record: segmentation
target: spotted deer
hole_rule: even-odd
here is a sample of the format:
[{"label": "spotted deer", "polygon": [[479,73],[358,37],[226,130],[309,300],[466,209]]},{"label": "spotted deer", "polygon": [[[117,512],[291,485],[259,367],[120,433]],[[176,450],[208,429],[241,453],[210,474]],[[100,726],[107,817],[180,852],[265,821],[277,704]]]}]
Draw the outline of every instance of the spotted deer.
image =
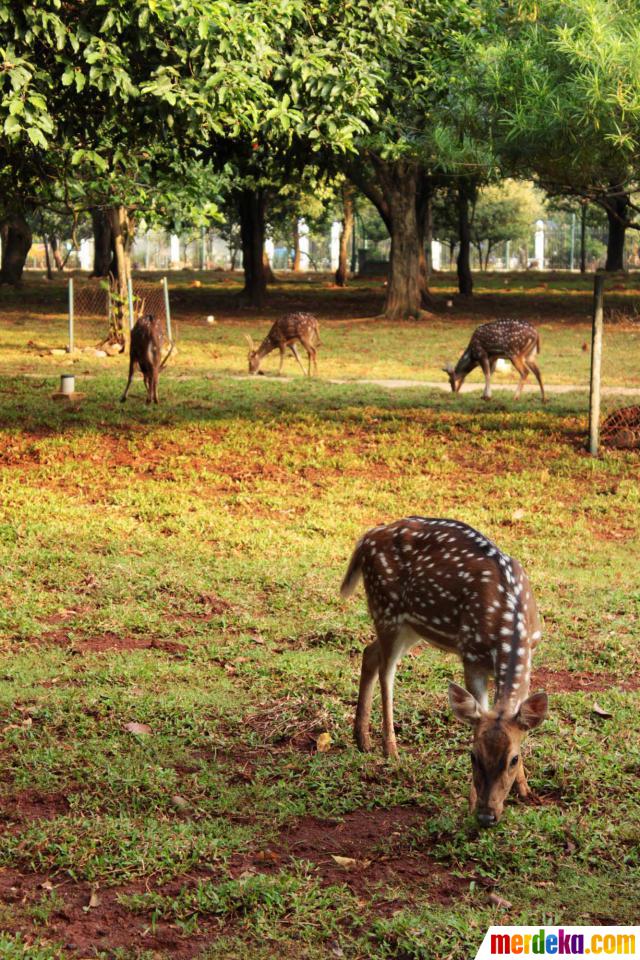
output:
[{"label": "spotted deer", "polygon": [[249,345],[248,361],[250,374],[257,374],[263,359],[276,348],[280,351],[280,362],[278,374],[281,374],[287,346],[305,374],[296,346],[295,341],[299,341],[306,350],[308,358],[308,368],[307,375],[311,376],[311,367],[313,362],[314,371],[317,376],[317,365],[316,352],[319,345],[319,324],[317,318],[307,313],[289,313],[275,321],[266,337],[257,348],[250,336],[245,335]]},{"label": "spotted deer", "polygon": [[535,359],[536,354],[540,352],[540,338],[537,330],[526,321],[503,319],[481,325],[475,330],[467,347],[455,366],[448,364],[442,369],[448,375],[452,391],[458,393],[467,375],[480,365],[485,375],[485,386],[482,399],[489,400],[491,396],[491,378],[498,359],[509,359],[521,377],[514,397],[519,400],[524,383],[530,371],[534,374],[540,387],[543,402],[545,402],[545,393],[540,371]]},{"label": "spotted deer", "polygon": [[159,374],[168,360],[173,348],[173,343],[163,360],[162,355],[163,335],[160,319],[151,314],[147,314],[139,316],[131,332],[129,373],[127,383],[121,399],[122,404],[126,401],[128,392],[133,378],[136,363],[142,372],[147,394],[146,403],[158,403],[158,386]]},{"label": "spotted deer", "polygon": [[[519,562],[500,551],[487,537],[460,521],[414,516],[368,530],[357,543],[341,587],[342,596],[349,597],[362,577],[377,639],[364,649],[354,730],[357,746],[364,751],[371,749],[370,718],[375,681],[379,678],[382,699],[384,752],[389,758],[398,756],[393,720],[394,677],[399,660],[414,645],[424,640],[441,650],[457,654],[462,659],[466,689],[450,682],[449,701],[455,717],[473,727],[471,807],[481,827],[497,824],[514,781],[521,798],[529,794],[520,748],[526,733],[541,723],[547,713],[547,694],[529,692],[532,653],[541,636],[541,624],[529,581]],[[488,681],[491,675],[495,683],[494,704],[489,706]]]}]

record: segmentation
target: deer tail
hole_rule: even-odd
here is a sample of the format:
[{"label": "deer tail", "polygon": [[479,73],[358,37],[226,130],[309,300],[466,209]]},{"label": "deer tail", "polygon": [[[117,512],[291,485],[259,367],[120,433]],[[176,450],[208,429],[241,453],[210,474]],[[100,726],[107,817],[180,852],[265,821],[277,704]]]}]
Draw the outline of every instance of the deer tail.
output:
[{"label": "deer tail", "polygon": [[341,585],[340,592],[342,597],[347,598],[353,594],[362,576],[363,548],[363,537],[357,544],[352,555],[345,575]]}]

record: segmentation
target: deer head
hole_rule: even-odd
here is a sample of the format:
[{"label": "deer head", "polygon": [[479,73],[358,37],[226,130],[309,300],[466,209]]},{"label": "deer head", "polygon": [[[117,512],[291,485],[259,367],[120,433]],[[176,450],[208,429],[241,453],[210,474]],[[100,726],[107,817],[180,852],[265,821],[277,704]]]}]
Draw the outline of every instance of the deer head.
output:
[{"label": "deer head", "polygon": [[249,346],[248,358],[249,370],[249,374],[257,374],[259,370],[261,359],[253,341],[249,335],[245,334],[245,338]]},{"label": "deer head", "polygon": [[516,778],[524,776],[520,752],[520,747],[528,731],[538,726],[546,717],[548,706],[547,694],[543,692],[534,694],[522,702],[514,715],[506,716],[499,710],[484,711],[474,696],[454,682],[449,687],[449,699],[452,711],[457,719],[471,725],[473,729],[473,741],[471,756],[473,783],[471,795],[472,808],[480,825],[484,827],[495,825],[501,818],[505,802]]},{"label": "deer head", "polygon": [[462,381],[463,377],[457,378],[456,376],[455,369],[452,364],[448,363],[441,369],[448,375],[451,388],[453,392],[458,392],[460,388]]}]

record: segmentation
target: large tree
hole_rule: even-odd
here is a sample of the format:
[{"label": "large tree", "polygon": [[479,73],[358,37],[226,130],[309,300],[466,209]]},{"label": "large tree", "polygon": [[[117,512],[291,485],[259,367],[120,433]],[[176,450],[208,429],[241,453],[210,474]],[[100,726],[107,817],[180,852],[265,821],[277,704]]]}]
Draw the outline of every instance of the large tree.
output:
[{"label": "large tree", "polygon": [[635,197],[640,187],[640,4],[635,0],[541,0],[518,14],[506,24],[503,40],[486,54],[487,76],[493,79],[503,148],[511,163],[525,175],[533,175],[550,194],[579,197],[601,207],[608,217],[609,231],[606,270],[622,270],[625,232],[629,228],[640,229],[637,217],[639,210]]}]

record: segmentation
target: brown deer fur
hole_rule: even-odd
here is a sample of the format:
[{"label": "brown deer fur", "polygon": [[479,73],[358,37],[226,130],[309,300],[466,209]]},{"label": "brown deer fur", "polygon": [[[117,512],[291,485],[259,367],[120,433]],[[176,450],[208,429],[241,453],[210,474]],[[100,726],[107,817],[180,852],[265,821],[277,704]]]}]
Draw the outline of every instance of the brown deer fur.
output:
[{"label": "brown deer fur", "polygon": [[126,387],[120,401],[125,402],[133,378],[136,362],[142,372],[147,393],[147,403],[158,403],[158,385],[159,373],[169,355],[162,361],[161,357],[163,338],[162,329],[160,320],[150,313],[138,318],[131,333],[129,375]]},{"label": "brown deer fur", "polygon": [[[497,822],[514,779],[521,797],[528,794],[527,782],[518,747],[527,730],[540,723],[547,711],[546,693],[528,697],[532,654],[541,636],[541,623],[528,579],[519,562],[500,551],[488,538],[460,521],[412,517],[369,530],[357,543],[341,588],[343,597],[351,594],[362,576],[377,639],[364,650],[354,734],[360,750],[370,750],[370,717],[374,684],[379,677],[382,698],[384,751],[387,756],[398,756],[393,721],[393,690],[396,667],[403,654],[421,640],[462,659],[466,690],[452,683],[449,692],[454,715],[474,726],[472,804],[481,825]],[[495,703],[489,708],[488,681],[492,676],[495,684]]]},{"label": "brown deer fur", "polygon": [[467,347],[455,366],[448,364],[443,369],[447,374],[453,391],[458,392],[466,376],[477,367],[481,366],[485,376],[485,387],[482,399],[491,399],[491,379],[497,360],[501,358],[509,359],[521,376],[514,399],[519,399],[525,381],[529,372],[533,372],[539,384],[543,403],[546,399],[540,371],[535,359],[540,350],[540,339],[537,330],[526,321],[505,319],[494,321],[480,326],[475,330]]},{"label": "brown deer fur", "polygon": [[249,368],[249,373],[254,374],[258,373],[262,360],[271,352],[277,348],[280,352],[280,362],[278,375],[282,370],[286,349],[288,347],[303,371],[304,371],[296,346],[295,341],[299,341],[306,350],[308,358],[308,368],[307,375],[311,376],[311,369],[312,363],[317,376],[317,366],[316,351],[319,344],[319,324],[317,318],[307,313],[290,313],[278,319],[272,326],[269,332],[257,349],[251,338],[247,336],[250,349],[248,354]]}]

